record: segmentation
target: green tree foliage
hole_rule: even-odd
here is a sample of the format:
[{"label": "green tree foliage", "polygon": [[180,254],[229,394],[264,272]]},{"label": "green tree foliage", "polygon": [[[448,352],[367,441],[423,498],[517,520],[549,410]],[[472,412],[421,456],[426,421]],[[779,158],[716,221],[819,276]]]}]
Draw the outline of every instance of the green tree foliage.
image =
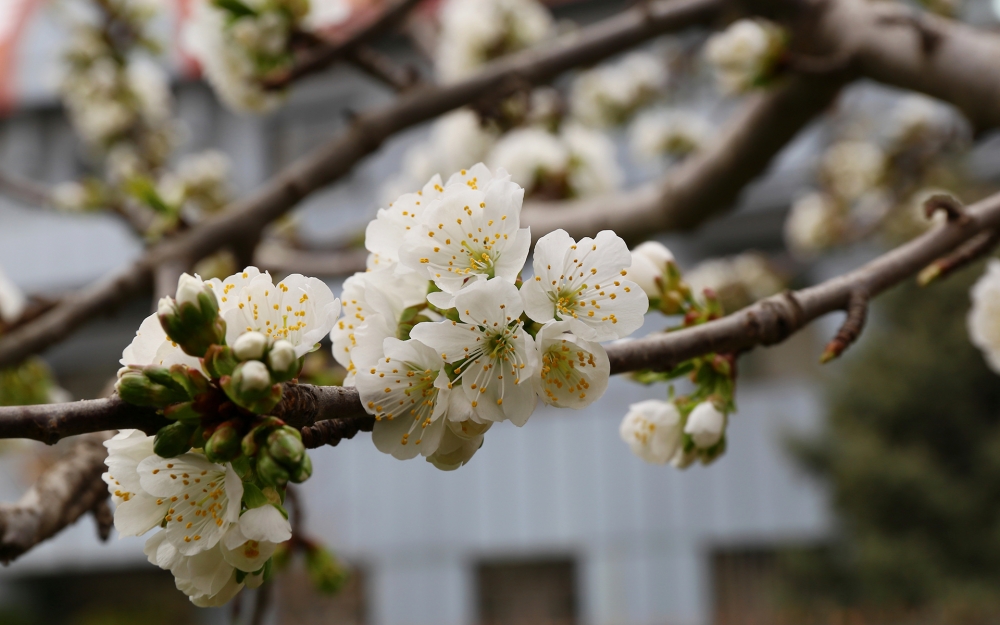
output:
[{"label": "green tree foliage", "polygon": [[1000,376],[988,369],[981,354],[969,342],[965,322],[969,306],[968,290],[983,268],[978,266],[923,290],[911,284],[897,289],[874,308],[869,328],[841,365],[841,373],[828,389],[828,420],[825,432],[815,440],[795,443],[798,457],[829,485],[839,525],[837,545],[821,553],[799,554],[791,559],[800,598],[805,591],[840,604],[930,610],[940,613],[995,614],[1000,602]]}]

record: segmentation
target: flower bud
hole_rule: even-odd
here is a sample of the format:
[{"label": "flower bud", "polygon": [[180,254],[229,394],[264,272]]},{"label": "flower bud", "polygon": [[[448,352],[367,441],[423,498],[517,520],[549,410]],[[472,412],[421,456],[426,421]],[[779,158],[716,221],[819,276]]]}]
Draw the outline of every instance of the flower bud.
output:
[{"label": "flower bud", "polygon": [[299,362],[295,352],[294,346],[289,342],[285,340],[279,340],[272,346],[268,356],[268,363],[274,378],[278,381],[286,381],[297,376],[299,371]]},{"label": "flower bud", "polygon": [[234,343],[232,349],[234,354],[240,361],[257,360],[261,359],[264,355],[268,340],[266,336],[259,332],[246,332],[238,337]]},{"label": "flower bud", "polygon": [[201,415],[194,407],[194,402],[190,401],[171,405],[163,410],[164,417],[173,421],[184,421],[194,423],[199,422]]},{"label": "flower bud", "polygon": [[289,472],[281,466],[268,454],[266,450],[262,450],[257,455],[257,474],[263,484],[270,486],[281,487],[285,486],[288,482],[290,478]]},{"label": "flower bud", "polygon": [[157,311],[160,322],[168,337],[179,345],[186,354],[202,358],[211,345],[225,343],[225,323],[218,314],[219,310],[218,301],[210,285],[185,273],[179,281],[178,292],[178,299],[166,297],[159,301]]},{"label": "flower bud", "polygon": [[218,379],[224,376],[231,376],[236,367],[239,363],[233,351],[229,346],[221,345],[213,345],[208,348],[203,358],[203,362],[206,370],[213,378]]},{"label": "flower bud", "polygon": [[307,480],[311,476],[313,468],[311,460],[308,454],[304,454],[302,460],[296,468],[290,475],[290,480],[295,483],[301,483]]},{"label": "flower bud", "polygon": [[714,446],[721,438],[726,426],[726,415],[718,410],[712,402],[706,401],[697,405],[688,416],[687,422],[684,429],[685,434],[689,434],[697,447],[704,449]]},{"label": "flower bud", "polygon": [[186,389],[171,378],[169,371],[165,368],[151,365],[143,368],[130,367],[119,372],[119,377],[115,388],[121,398],[128,403],[135,405],[162,408],[175,403],[184,402],[190,399],[189,395]]},{"label": "flower bud", "polygon": [[238,427],[239,423],[235,420],[229,420],[218,426],[206,442],[204,449],[206,456],[210,461],[220,463],[229,462],[241,454],[241,437]]},{"label": "flower bud", "polygon": [[239,364],[234,370],[231,376],[224,376],[220,381],[222,387],[227,396],[239,406],[258,414],[266,414],[280,401],[282,392],[281,385],[273,383],[267,368],[261,361],[251,360]]},{"label": "flower bud", "polygon": [[285,467],[291,469],[299,465],[305,453],[305,448],[302,442],[300,433],[293,428],[284,426],[271,432],[267,440],[267,446],[268,452],[273,459]]},{"label": "flower bud", "polygon": [[198,297],[207,287],[214,299],[214,292],[201,280],[184,272],[180,277],[176,294],[176,302],[178,306],[182,306],[186,304],[198,305]]},{"label": "flower bud", "polygon": [[197,428],[194,424],[179,421],[161,428],[154,438],[154,452],[162,458],[172,458],[184,453],[191,448],[191,438]]}]

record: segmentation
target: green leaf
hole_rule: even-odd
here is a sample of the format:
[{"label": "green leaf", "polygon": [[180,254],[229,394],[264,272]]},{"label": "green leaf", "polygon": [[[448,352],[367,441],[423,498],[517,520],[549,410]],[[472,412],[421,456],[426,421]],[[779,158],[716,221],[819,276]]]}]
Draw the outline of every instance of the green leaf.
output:
[{"label": "green leaf", "polygon": [[134,176],[125,183],[125,191],[160,214],[169,215],[174,215],[177,211],[163,201],[151,180],[143,176]]},{"label": "green leaf", "polygon": [[253,9],[238,0],[213,0],[213,4],[217,7],[230,13],[235,18],[251,16],[255,16],[258,14]]}]

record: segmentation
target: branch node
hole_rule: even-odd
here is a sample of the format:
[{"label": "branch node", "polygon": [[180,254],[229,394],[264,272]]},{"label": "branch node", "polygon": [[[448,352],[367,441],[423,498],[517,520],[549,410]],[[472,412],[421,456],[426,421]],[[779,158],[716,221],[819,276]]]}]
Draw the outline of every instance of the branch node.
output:
[{"label": "branch node", "polygon": [[888,26],[912,26],[919,37],[921,52],[926,56],[932,55],[936,50],[944,38],[944,34],[930,22],[922,12],[905,8],[900,12],[880,15],[877,20],[877,24]]},{"label": "branch node", "polygon": [[839,357],[848,347],[856,341],[863,329],[866,320],[870,296],[868,290],[861,285],[850,292],[846,309],[847,317],[834,338],[827,345],[825,350],[820,359],[820,363],[824,364]]},{"label": "branch node", "polygon": [[969,219],[962,203],[953,196],[946,194],[935,194],[926,200],[924,204],[924,212],[928,219],[932,218],[935,212],[942,211],[946,214],[947,219],[949,223],[966,223]]},{"label": "branch node", "polygon": [[325,445],[336,446],[342,439],[352,439],[358,432],[367,431],[372,431],[375,421],[373,417],[354,417],[356,418],[319,421],[312,425],[301,428],[303,443],[308,448],[315,448]]}]

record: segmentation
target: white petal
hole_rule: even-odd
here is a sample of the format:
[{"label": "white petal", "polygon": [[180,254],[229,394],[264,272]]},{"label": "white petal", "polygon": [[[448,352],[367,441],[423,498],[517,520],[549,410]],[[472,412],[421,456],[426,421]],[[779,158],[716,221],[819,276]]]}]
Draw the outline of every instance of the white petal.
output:
[{"label": "white petal", "polygon": [[291,538],[291,527],[287,519],[272,505],[266,505],[248,510],[239,517],[240,532],[250,540],[265,541],[276,543],[283,542]]}]

